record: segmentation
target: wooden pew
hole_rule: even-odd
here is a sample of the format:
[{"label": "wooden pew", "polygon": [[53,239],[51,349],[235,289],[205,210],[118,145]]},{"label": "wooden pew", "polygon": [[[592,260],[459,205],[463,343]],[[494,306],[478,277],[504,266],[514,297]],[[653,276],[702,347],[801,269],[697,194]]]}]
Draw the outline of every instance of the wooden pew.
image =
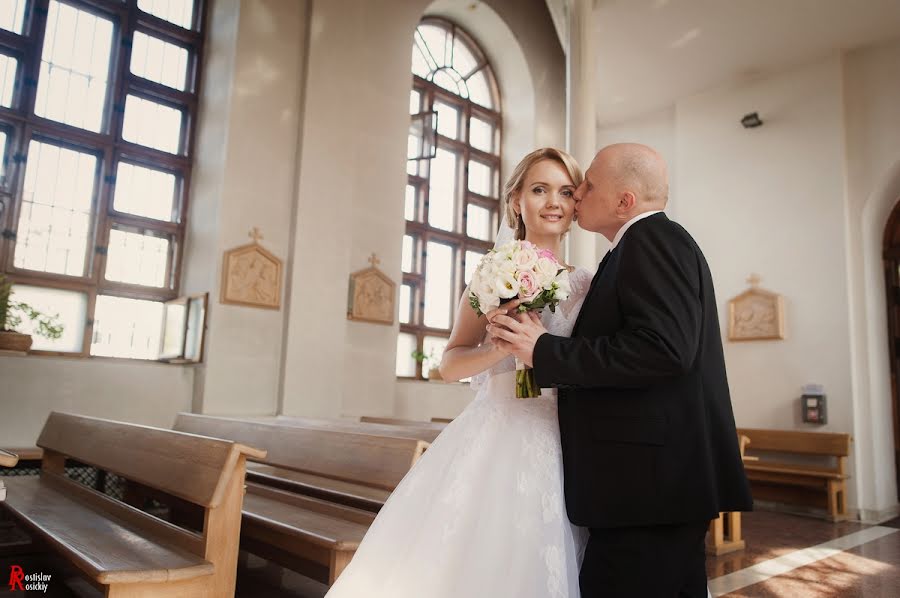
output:
[{"label": "wooden pew", "polygon": [[17,455],[19,461],[40,461],[43,456],[43,450],[38,447],[3,447],[1,450]]},{"label": "wooden pew", "polygon": [[373,513],[259,484],[249,482],[245,502],[241,545],[245,550],[329,585],[333,584],[351,559],[375,517]]},{"label": "wooden pew", "polygon": [[0,449],[0,466],[9,468],[14,467],[17,465],[19,458],[17,454]]},{"label": "wooden pew", "polygon": [[452,422],[453,418],[432,417],[431,422],[435,423],[439,423],[448,424]]},{"label": "wooden pew", "polygon": [[[755,498],[782,502],[808,504],[826,508],[828,520],[837,521],[848,518],[846,502],[847,461],[852,441],[850,434],[776,430],[742,429],[737,432],[748,437],[751,451],[759,460],[745,463],[745,469]],[[785,459],[784,455],[794,455],[807,459],[814,458],[822,461],[817,463],[795,462]]]},{"label": "wooden pew", "polygon": [[275,417],[265,418],[255,418],[251,421],[299,427],[320,429],[371,435],[418,439],[429,443],[433,442],[446,426],[445,424],[423,422],[419,425],[387,424],[341,420],[306,418],[279,415]]},{"label": "wooden pew", "polygon": [[[717,518],[711,521],[707,537],[707,553],[718,556],[744,549],[746,544],[742,537],[741,522],[741,512],[721,512]],[[750,441],[749,437],[738,434],[738,441],[741,459],[746,459],[745,450]]]},{"label": "wooden pew", "polygon": [[358,419],[362,423],[382,424],[387,425],[412,426],[419,426],[429,428],[438,422],[430,422],[415,420],[411,420],[388,417],[362,416]]},{"label": "wooden pew", "polygon": [[230,439],[266,449],[268,453],[266,460],[248,465],[248,478],[254,481],[283,488],[295,492],[371,511],[378,511],[391,492],[429,445],[420,439],[376,436],[355,433],[272,424],[221,417],[182,413],[177,416],[174,430]]},{"label": "wooden pew", "polygon": [[[2,506],[55,551],[79,569],[91,583],[104,591],[106,597],[226,597],[234,595],[246,457],[262,459],[266,453],[236,443],[136,425],[54,412],[49,415],[37,443],[44,450],[41,476],[7,478],[8,496]],[[205,517],[201,534],[179,528],[72,480],[64,475],[67,457],[118,475],[200,507]]]},{"label": "wooden pew", "polygon": [[331,585],[349,561],[374,517],[397,484],[426,448],[427,443],[415,438],[380,437],[318,428],[309,428],[201,415],[180,413],[174,427],[181,431],[234,440],[265,448],[268,452],[264,462],[248,466],[248,495],[244,507],[244,526],[241,542],[245,549]]},{"label": "wooden pew", "polygon": [[[4,450],[0,448],[0,467],[4,467],[11,468],[16,466],[18,462],[18,455]],[[6,496],[6,489],[2,478],[0,478],[0,502],[4,501]]]}]

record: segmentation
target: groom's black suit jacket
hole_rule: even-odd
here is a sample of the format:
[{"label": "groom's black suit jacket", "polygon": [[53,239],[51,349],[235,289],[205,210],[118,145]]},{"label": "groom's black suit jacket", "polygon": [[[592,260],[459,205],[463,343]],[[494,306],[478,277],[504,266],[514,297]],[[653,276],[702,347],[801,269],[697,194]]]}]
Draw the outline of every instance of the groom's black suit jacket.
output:
[{"label": "groom's black suit jacket", "polygon": [[706,260],[691,235],[660,212],[634,223],[600,266],[570,338],[543,334],[535,345],[533,361],[537,383],[543,387],[557,387],[567,512],[573,524],[596,528],[661,525],[708,521],[722,511],[747,511],[753,506],[741,459],[727,381],[712,278]]}]

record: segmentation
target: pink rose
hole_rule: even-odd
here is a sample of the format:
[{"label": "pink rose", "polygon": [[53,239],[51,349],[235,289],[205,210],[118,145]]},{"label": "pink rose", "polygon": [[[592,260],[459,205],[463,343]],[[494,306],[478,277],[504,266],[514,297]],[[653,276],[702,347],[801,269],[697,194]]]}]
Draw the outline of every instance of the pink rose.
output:
[{"label": "pink rose", "polygon": [[556,259],[553,253],[548,249],[544,248],[539,251],[538,254],[539,257],[548,258],[554,260]]},{"label": "pink rose", "polygon": [[518,278],[519,286],[519,297],[526,302],[533,300],[542,290],[533,273],[528,271],[520,273]]}]

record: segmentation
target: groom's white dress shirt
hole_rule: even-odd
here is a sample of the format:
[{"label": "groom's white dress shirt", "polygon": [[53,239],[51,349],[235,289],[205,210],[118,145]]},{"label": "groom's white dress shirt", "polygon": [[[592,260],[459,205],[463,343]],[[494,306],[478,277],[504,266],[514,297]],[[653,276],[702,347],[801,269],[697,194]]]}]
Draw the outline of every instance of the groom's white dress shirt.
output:
[{"label": "groom's white dress shirt", "polygon": [[648,217],[662,212],[662,210],[655,210],[642,213],[634,217],[621,227],[615,236],[609,248],[610,252],[617,246],[627,231],[632,225],[641,220]]}]

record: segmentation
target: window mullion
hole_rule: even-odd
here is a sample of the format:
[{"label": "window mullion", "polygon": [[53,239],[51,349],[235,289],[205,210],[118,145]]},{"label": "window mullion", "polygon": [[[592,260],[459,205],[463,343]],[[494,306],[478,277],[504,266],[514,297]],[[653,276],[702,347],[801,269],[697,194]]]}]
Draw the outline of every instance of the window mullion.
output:
[{"label": "window mullion", "polygon": [[196,95],[188,91],[181,91],[153,81],[144,79],[131,73],[129,67],[122,73],[123,83],[122,101],[123,105],[126,97],[130,94],[136,95],[173,106],[191,112],[195,111],[198,104]]},{"label": "window mullion", "polygon": [[95,204],[96,215],[94,219],[95,227],[92,246],[90,266],[91,268],[90,275],[96,285],[102,278],[105,267],[108,245],[110,224],[108,214],[111,201],[109,198],[111,186],[109,182],[111,174],[108,169],[112,161],[112,148],[108,147],[104,149],[99,166],[99,172],[97,178],[97,190]]},{"label": "window mullion", "polygon": [[18,223],[22,205],[22,190],[25,166],[23,157],[25,153],[24,147],[31,133],[30,128],[27,124],[21,128],[15,131],[15,137],[8,146],[9,158],[7,165],[9,170],[7,180],[10,193],[9,202],[5,210],[5,237],[4,241],[5,249],[4,261],[0,263],[0,268],[7,272],[11,272],[14,268],[14,259],[18,229]]},{"label": "window mullion", "polygon": [[[198,50],[203,42],[203,35],[198,31],[183,28],[178,25],[169,22],[154,15],[142,12],[139,9],[134,12],[135,17],[133,21],[139,28],[144,30],[157,36],[169,38],[176,41],[181,45],[188,46]],[[198,0],[195,10],[195,17],[204,11],[200,0]]]},{"label": "window mullion", "polygon": [[165,283],[167,287],[173,290],[176,295],[180,293],[180,273],[181,259],[183,252],[184,228],[179,226],[179,230],[172,236],[169,244],[166,268],[164,276]]},{"label": "window mullion", "polygon": [[98,291],[97,286],[92,286],[88,292],[86,314],[86,320],[84,324],[84,334],[82,344],[81,356],[86,357],[90,357],[90,350],[93,340],[93,335],[95,319],[95,314]]},{"label": "window mullion", "polygon": [[31,20],[28,32],[28,46],[23,62],[22,93],[19,99],[20,103],[20,108],[24,114],[30,116],[34,114],[37,88],[37,83],[39,78],[41,61],[49,9],[49,0],[34,0],[31,4]]},{"label": "window mullion", "polygon": [[132,48],[135,16],[132,10],[126,17],[120,20],[117,29],[117,43],[112,53],[113,64],[109,97],[111,101],[107,111],[108,125],[108,131],[116,144],[122,139],[122,133],[124,122],[126,97],[128,92],[127,77],[130,68],[131,46]]}]

